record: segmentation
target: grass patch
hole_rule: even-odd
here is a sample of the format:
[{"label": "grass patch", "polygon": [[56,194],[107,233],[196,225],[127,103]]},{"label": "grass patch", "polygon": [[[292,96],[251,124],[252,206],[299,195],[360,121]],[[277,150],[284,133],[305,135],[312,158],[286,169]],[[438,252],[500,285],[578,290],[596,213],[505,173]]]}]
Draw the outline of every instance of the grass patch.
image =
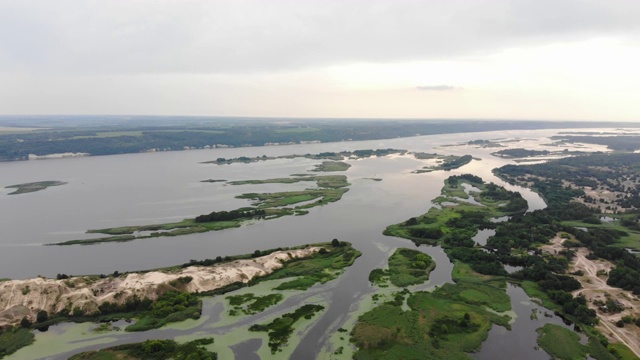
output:
[{"label": "grass patch", "polygon": [[532,298],[540,300],[543,306],[548,309],[554,311],[560,311],[562,310],[560,306],[556,304],[548,297],[546,293],[541,290],[537,283],[530,281],[523,281],[519,284],[527,295]]},{"label": "grass patch", "polygon": [[270,184],[286,184],[302,182],[316,182],[317,186],[321,188],[339,188],[348,186],[347,178],[343,175],[330,175],[308,176],[303,176],[300,174],[295,176],[286,178],[277,178],[258,180],[244,180],[227,182],[231,185],[247,185]]},{"label": "grass patch", "polygon": [[21,348],[29,345],[33,343],[35,338],[33,333],[29,329],[16,327],[16,328],[5,330],[0,332],[0,358],[15,352]]},{"label": "grass patch", "polygon": [[389,259],[389,279],[392,284],[398,287],[404,287],[423,283],[428,280],[430,272],[435,268],[435,263],[431,257],[419,251],[405,248],[399,248],[393,253]]},{"label": "grass patch", "polygon": [[229,305],[233,307],[229,312],[231,316],[236,316],[242,313],[246,315],[251,315],[259,313],[276,304],[283,300],[284,296],[281,294],[270,294],[262,296],[256,296],[252,293],[248,293],[246,294],[228,296]]},{"label": "grass patch", "polygon": [[572,331],[558,325],[550,324],[545,324],[543,327],[537,330],[539,334],[538,343],[543,350],[544,350],[555,359],[562,360],[581,360],[586,358],[587,352],[587,346],[580,344],[580,336]]},{"label": "grass patch", "polygon": [[406,300],[411,310],[403,311],[401,306],[392,302],[382,304],[362,315],[352,330],[352,340],[358,348],[354,359],[412,359],[416,358],[435,359],[468,359],[467,353],[478,349],[486,338],[493,323],[508,327],[509,317],[496,315],[483,307],[463,302],[450,298],[450,291],[439,287],[433,292],[420,292],[412,295]]},{"label": "grass patch", "polygon": [[137,332],[138,331],[144,331],[161,327],[169,323],[182,321],[190,318],[197,319],[201,316],[202,302],[198,299],[196,295],[184,292],[168,291],[159,296],[157,300],[151,305],[150,311],[142,313],[137,322],[126,327],[125,331]]},{"label": "grass patch", "polygon": [[443,170],[447,171],[459,168],[471,162],[474,158],[470,155],[457,156],[455,155],[443,156],[439,156],[435,154],[418,153],[414,156],[419,159],[439,159],[439,164],[430,166],[426,166],[419,170],[413,171],[413,173],[422,173]]},{"label": "grass patch", "polygon": [[[452,176],[445,181],[441,196],[433,201],[441,207],[433,207],[425,214],[411,218],[404,222],[388,226],[384,231],[384,235],[406,238],[418,244],[440,245],[444,247],[452,247],[461,246],[470,247],[475,245],[470,238],[482,227],[492,228],[495,224],[491,223],[492,218],[524,212],[527,207],[527,203],[519,193],[511,192],[493,184],[486,184],[478,177],[466,174],[459,176]],[[467,193],[462,185],[466,183],[481,190]],[[461,199],[473,198],[478,204],[470,203]]]},{"label": "grass patch", "polygon": [[350,266],[361,253],[353,248],[349,243],[343,242],[339,242],[340,246],[331,246],[329,251],[324,251],[318,252],[310,257],[303,259],[294,259],[285,263],[281,269],[266,276],[255,278],[249,284],[270,280],[281,279],[291,277],[296,277],[296,279],[283,283],[276,287],[275,290],[305,290],[317,283],[325,283],[338,277],[346,267]]},{"label": "grass patch", "polygon": [[634,353],[625,346],[619,343],[608,345],[608,349],[604,346],[593,333],[593,328],[588,328],[586,334],[588,337],[588,345],[583,345],[580,341],[580,335],[570,330],[558,325],[550,324],[546,324],[537,330],[539,335],[538,340],[539,346],[554,359],[561,360],[580,360],[585,359],[588,355],[596,360],[637,359]]},{"label": "grass patch", "polygon": [[287,344],[289,338],[293,332],[295,323],[301,319],[310,319],[318,312],[323,310],[325,306],[306,304],[291,313],[287,313],[267,324],[255,324],[249,327],[249,331],[262,332],[268,332],[269,340],[268,344],[272,354],[282,350],[280,349]]},{"label": "grass patch", "polygon": [[319,172],[325,172],[344,171],[348,170],[351,166],[350,164],[344,162],[336,161],[324,161],[320,164],[315,166],[315,168],[310,171]]},{"label": "grass patch", "polygon": [[204,338],[181,344],[173,340],[148,340],[140,343],[126,344],[95,351],[82,352],[71,357],[70,360],[110,360],[133,359],[151,359],[155,360],[176,359],[189,359],[214,360],[218,358],[217,354],[208,350],[203,346],[213,344],[214,338]]},{"label": "grass patch", "polygon": [[614,353],[613,358],[617,359],[626,360],[637,360],[638,358],[630,349],[621,343],[616,343],[614,344],[610,344],[608,347],[609,352],[613,355]]},{"label": "grass patch", "polygon": [[368,278],[371,283],[376,285],[380,287],[386,287],[389,280],[389,274],[388,270],[380,269],[381,268],[376,268],[371,271]]},{"label": "grass patch", "polygon": [[626,233],[626,235],[622,235],[612,246],[616,247],[629,248],[637,250],[640,250],[640,232],[636,230],[630,229],[620,224],[620,219],[625,216],[621,214],[608,214],[608,216],[614,217],[615,221],[611,222],[602,221],[598,224],[594,224],[582,221],[561,221],[562,225],[577,227],[594,228],[603,228],[612,229],[621,233]]}]

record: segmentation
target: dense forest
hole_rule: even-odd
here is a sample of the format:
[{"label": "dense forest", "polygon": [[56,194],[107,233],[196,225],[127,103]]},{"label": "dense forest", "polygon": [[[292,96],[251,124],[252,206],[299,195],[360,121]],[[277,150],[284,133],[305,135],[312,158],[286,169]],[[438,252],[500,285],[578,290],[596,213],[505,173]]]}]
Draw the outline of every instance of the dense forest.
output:
[{"label": "dense forest", "polygon": [[[512,247],[535,251],[534,243],[543,243],[556,232],[561,231],[572,234],[578,243],[569,243],[568,247],[583,246],[589,249],[591,258],[601,258],[612,262],[616,266],[608,275],[607,284],[631,291],[636,295],[640,295],[640,259],[625,249],[612,245],[638,228],[638,216],[637,212],[640,166],[640,154],[626,153],[612,154],[596,154],[550,161],[543,164],[514,166],[508,165],[496,170],[497,174],[513,182],[531,184],[548,201],[547,209],[531,212],[496,227],[496,235],[488,240],[487,244],[507,262],[525,266],[524,270],[515,275],[520,277],[538,282],[553,300],[564,306],[568,300],[568,296],[550,291],[569,291],[573,286],[569,280],[556,278],[565,271],[573,253],[568,249],[565,254],[566,261],[541,262],[537,256],[510,256]],[[619,194],[613,202],[622,208],[630,208],[619,219],[620,227],[600,227],[600,208],[593,207],[588,201],[584,204],[573,200],[586,197],[581,187],[607,190]],[[589,314],[571,304],[571,311],[565,310],[568,314],[576,315],[583,323]],[[589,225],[579,229],[565,224],[577,221]],[[562,181],[572,183],[574,187],[562,186]],[[581,304],[583,299],[576,298]]]},{"label": "dense forest", "polygon": [[[566,158],[533,165],[509,165],[499,168],[495,172],[509,181],[515,183],[527,184],[544,195],[548,203],[565,203],[573,197],[584,197],[586,202],[608,204],[610,209],[614,207],[625,209],[640,208],[640,153],[613,153],[611,154],[596,154]],[[612,199],[586,197],[583,188],[590,190],[602,190],[616,194]],[[568,182],[574,185],[568,188],[562,182]]]},{"label": "dense forest", "polygon": [[558,135],[551,138],[556,141],[556,144],[571,143],[583,143],[603,145],[607,146],[610,150],[625,151],[635,151],[640,149],[640,136],[634,135],[597,136],[583,135]]},{"label": "dense forest", "polygon": [[[27,160],[30,154],[40,156],[63,153],[86,153],[94,156],[152,151],[164,151],[221,146],[228,147],[273,145],[306,142],[331,142],[382,139],[423,135],[500,130],[526,130],[565,127],[563,123],[532,121],[460,121],[392,120],[363,120],[281,119],[178,117],[136,117],[124,119],[116,117],[1,117],[0,126],[30,126],[40,129],[33,131],[0,132],[0,161]],[[593,127],[594,123],[574,123],[572,127]]]}]

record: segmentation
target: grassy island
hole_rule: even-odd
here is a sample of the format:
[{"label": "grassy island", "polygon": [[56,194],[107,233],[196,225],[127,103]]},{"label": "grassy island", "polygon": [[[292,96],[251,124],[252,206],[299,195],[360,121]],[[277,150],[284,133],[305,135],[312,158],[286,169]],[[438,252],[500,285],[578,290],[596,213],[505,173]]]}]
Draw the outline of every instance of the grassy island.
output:
[{"label": "grassy island", "polygon": [[405,248],[399,248],[389,257],[389,270],[378,269],[374,269],[370,274],[369,278],[371,282],[384,287],[388,279],[395,287],[404,287],[423,283],[428,280],[430,272],[435,268],[435,263],[431,257],[419,251]]},{"label": "grassy island", "polygon": [[[332,160],[328,163],[335,162],[339,162],[345,159],[360,159],[375,156],[385,156],[393,154],[402,154],[406,153],[406,150],[387,148],[389,149],[367,149],[350,151],[332,152],[326,152],[315,154],[308,154],[300,155],[296,154],[273,157],[269,157],[265,155],[261,156],[251,157],[243,156],[235,158],[217,158],[216,160],[201,162],[204,164],[208,164],[227,165],[237,163],[242,163],[246,164],[250,163],[280,159],[285,159],[304,158],[316,160]],[[315,170],[318,171],[345,171],[343,170]],[[317,165],[320,167],[323,165]]]},{"label": "grassy island", "polygon": [[442,191],[442,195],[433,201],[441,205],[431,208],[428,213],[417,217],[413,217],[402,223],[389,226],[385,231],[385,235],[407,238],[418,244],[440,244],[446,247],[464,246],[473,245],[471,238],[479,228],[496,226],[489,220],[496,217],[521,213],[527,210],[527,203],[519,193],[509,191],[492,183],[488,184],[484,183],[481,178],[468,174],[458,176],[452,176],[447,179]]},{"label": "grassy island", "polygon": [[4,188],[17,189],[7,195],[16,195],[26,193],[34,192],[44,190],[49,187],[58,186],[67,184],[66,182],[58,181],[41,181],[37,182],[34,182],[7,186]]},{"label": "grassy island", "polygon": [[268,345],[271,349],[271,353],[274,354],[281,351],[282,346],[286,345],[290,337],[293,332],[295,323],[302,319],[310,319],[317,313],[324,310],[324,306],[308,304],[297,309],[291,313],[287,313],[267,324],[255,324],[250,327],[248,331],[261,332],[268,332],[269,340]]},{"label": "grassy island", "polygon": [[234,228],[250,221],[262,219],[267,220],[289,215],[304,215],[311,208],[339,201],[348,190],[349,183],[345,175],[321,175],[313,176],[304,174],[283,178],[279,178],[259,180],[248,180],[227,182],[231,185],[264,184],[286,184],[302,182],[315,182],[317,187],[298,191],[287,191],[271,193],[249,193],[241,194],[236,198],[253,200],[252,206],[229,211],[221,211],[204,214],[192,219],[186,219],[181,222],[147,225],[118,227],[88,230],[87,233],[105,234],[109,236],[90,239],[71,240],[48,245],[88,245],[106,242],[124,242],[138,239],[171,236],[175,236]]},{"label": "grassy island", "polygon": [[311,171],[320,172],[327,172],[344,171],[348,170],[351,166],[350,164],[340,161],[324,161],[320,164],[315,166],[317,167]]},{"label": "grassy island", "polygon": [[442,170],[447,171],[459,168],[471,162],[474,158],[470,155],[457,156],[455,155],[443,156],[435,154],[421,153],[417,153],[413,155],[418,159],[436,159],[438,163],[435,165],[426,166],[421,169],[414,171],[414,173],[423,173]]}]

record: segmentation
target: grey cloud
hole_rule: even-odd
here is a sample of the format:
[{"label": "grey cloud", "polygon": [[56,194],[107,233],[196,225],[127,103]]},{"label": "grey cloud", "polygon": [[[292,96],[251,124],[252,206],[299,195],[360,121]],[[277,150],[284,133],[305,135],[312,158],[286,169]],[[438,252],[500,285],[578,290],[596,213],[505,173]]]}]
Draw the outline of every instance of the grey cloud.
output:
[{"label": "grey cloud", "polygon": [[415,87],[419,90],[424,91],[448,91],[457,89],[456,87],[449,85],[429,85],[427,86],[419,86]]},{"label": "grey cloud", "polygon": [[107,1],[74,0],[10,0],[0,2],[0,72],[95,73],[231,73],[295,69],[355,62],[390,62],[445,58],[498,51],[508,47],[555,41],[577,40],[610,35],[639,36],[640,1],[634,0],[458,0],[436,1],[384,0],[337,0],[315,1],[285,0],[260,1],[242,0],[217,1],[201,0],[184,1],[174,0]]}]

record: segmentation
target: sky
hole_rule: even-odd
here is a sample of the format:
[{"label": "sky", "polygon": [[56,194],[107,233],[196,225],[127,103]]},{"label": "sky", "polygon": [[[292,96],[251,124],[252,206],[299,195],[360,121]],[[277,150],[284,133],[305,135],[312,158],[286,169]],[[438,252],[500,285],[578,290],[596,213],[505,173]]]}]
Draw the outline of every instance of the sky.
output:
[{"label": "sky", "polygon": [[640,121],[640,1],[634,0],[255,0],[0,0],[0,115],[77,114],[186,115],[286,117],[508,119]]}]

